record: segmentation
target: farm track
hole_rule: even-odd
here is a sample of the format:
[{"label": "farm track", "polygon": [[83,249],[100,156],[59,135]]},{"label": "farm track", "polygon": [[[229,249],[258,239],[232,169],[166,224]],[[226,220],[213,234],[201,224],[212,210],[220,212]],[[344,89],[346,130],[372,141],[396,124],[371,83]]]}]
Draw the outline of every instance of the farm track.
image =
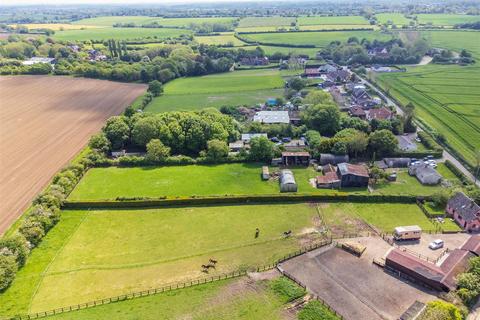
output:
[{"label": "farm track", "polygon": [[138,84],[127,84],[98,80],[51,76],[16,76],[14,77],[0,77],[0,94],[2,98],[0,104],[0,147],[2,151],[0,155],[0,194],[2,200],[0,204],[0,234],[4,232],[22,213],[29,205],[32,200],[47,184],[55,173],[79,152],[86,144],[90,136],[100,129],[108,117],[120,113],[139,95],[144,92],[146,86]]}]

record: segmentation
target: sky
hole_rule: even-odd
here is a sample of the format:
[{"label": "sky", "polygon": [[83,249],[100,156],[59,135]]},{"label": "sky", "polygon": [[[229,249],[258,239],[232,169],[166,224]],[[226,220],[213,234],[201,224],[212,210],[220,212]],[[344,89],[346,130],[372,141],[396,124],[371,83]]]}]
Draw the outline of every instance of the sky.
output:
[{"label": "sky", "polygon": [[215,2],[239,2],[252,1],[250,0],[0,0],[0,5],[37,5],[54,4],[58,5],[79,4],[126,4],[145,3],[168,4],[196,3]]}]

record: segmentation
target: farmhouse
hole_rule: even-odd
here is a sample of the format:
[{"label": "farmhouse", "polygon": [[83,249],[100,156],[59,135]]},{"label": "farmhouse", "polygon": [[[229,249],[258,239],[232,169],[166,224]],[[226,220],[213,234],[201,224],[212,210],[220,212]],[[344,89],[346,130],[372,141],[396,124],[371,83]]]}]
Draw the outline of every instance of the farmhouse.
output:
[{"label": "farmhouse", "polygon": [[298,187],[294,178],[292,171],[288,170],[282,170],[280,174],[280,191],[283,192],[297,192]]},{"label": "farmhouse", "polygon": [[427,164],[422,162],[410,165],[408,171],[410,176],[416,176],[420,183],[424,185],[435,185],[440,183],[443,177],[433,168]]},{"label": "farmhouse", "polygon": [[369,180],[369,176],[367,168],[363,165],[357,165],[346,163],[340,163],[337,167],[337,174],[341,181],[341,187],[367,187]]},{"label": "farmhouse", "polygon": [[329,164],[334,165],[339,164],[337,163],[348,162],[349,160],[349,156],[347,155],[336,155],[327,153],[324,153],[320,154],[320,165],[325,165]]},{"label": "farmhouse", "polygon": [[307,152],[282,152],[282,164],[286,166],[293,165],[301,165],[308,166],[310,161],[310,154]]},{"label": "farmhouse", "polygon": [[388,109],[385,107],[380,107],[382,108],[377,108],[368,110],[366,113],[366,118],[369,122],[370,121],[374,119],[379,120],[391,120],[393,116],[393,112]]},{"label": "farmhouse", "polygon": [[273,124],[282,123],[289,124],[290,122],[288,111],[258,111],[254,116],[253,121],[268,124]]},{"label": "farmhouse", "polygon": [[480,206],[462,192],[458,192],[451,198],[449,200],[446,207],[446,212],[455,219],[455,220],[464,230],[469,231],[480,231]]}]

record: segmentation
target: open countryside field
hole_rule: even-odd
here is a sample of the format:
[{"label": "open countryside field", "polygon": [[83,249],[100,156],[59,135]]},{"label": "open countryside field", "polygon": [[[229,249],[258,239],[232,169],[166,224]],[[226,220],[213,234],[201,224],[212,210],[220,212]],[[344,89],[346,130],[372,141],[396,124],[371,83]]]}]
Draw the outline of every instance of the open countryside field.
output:
[{"label": "open countryside field", "polygon": [[[39,29],[44,28],[51,29],[56,31],[63,30],[74,30],[92,28],[98,28],[102,26],[88,25],[77,24],[63,23],[53,23],[49,24],[45,23],[46,24],[21,24],[29,29]],[[10,26],[14,26],[16,25],[12,25]]]},{"label": "open countryside field", "polygon": [[212,36],[195,36],[195,40],[201,44],[212,45],[229,45],[231,44],[236,47],[239,46],[243,46],[247,45],[246,43],[238,39],[232,34],[220,34],[222,35]]},{"label": "open countryside field", "polygon": [[[405,104],[411,102],[415,104],[417,116],[446,137],[448,143],[468,161],[471,166],[475,166],[475,152],[480,146],[480,69],[478,63],[470,66],[444,65],[436,65],[432,64],[425,66],[408,68],[407,73],[385,74],[378,77],[381,86],[386,89],[401,102]],[[480,57],[480,33],[476,32],[448,31],[431,31],[423,34],[431,41],[433,46],[449,48],[458,52],[464,48],[470,51],[478,61]]]},{"label": "open countryside field", "polygon": [[231,17],[226,17],[180,18],[164,18],[160,17],[138,16],[105,16],[101,17],[89,18],[75,21],[74,24],[111,27],[116,23],[133,23],[139,26],[156,22],[161,26],[172,27],[187,27],[191,24],[212,23],[231,23],[236,19]]},{"label": "open countryside field", "polygon": [[266,46],[262,45],[260,46],[265,52],[265,54],[272,54],[278,52],[285,54],[288,54],[293,53],[299,55],[299,54],[303,54],[308,56],[311,58],[315,58],[317,53],[320,50],[317,48],[300,48],[290,47],[270,46]]},{"label": "open countryside field", "polygon": [[280,96],[283,91],[283,81],[277,69],[263,69],[261,70],[247,70],[216,74],[198,77],[192,77],[177,79],[166,84],[164,94],[156,98],[147,106],[146,111],[157,112],[180,110],[198,110],[207,107],[219,107],[223,105],[230,105],[253,104],[266,101],[267,98]]},{"label": "open countryside field", "polygon": [[242,28],[247,27],[270,27],[287,26],[291,26],[291,24],[296,22],[296,18],[292,17],[269,16],[271,17],[248,17],[244,18],[239,21],[238,27]]},{"label": "open countryside field", "polygon": [[[118,197],[147,197],[156,198],[165,196],[169,197],[182,196],[211,196],[234,195],[263,194],[279,194],[279,185],[277,180],[262,181],[260,177],[262,164],[247,164],[202,165],[129,168],[119,168],[115,167],[90,169],[71,194],[68,200],[93,200],[114,199]],[[410,177],[406,174],[402,174],[401,179],[396,183],[381,186],[374,192],[380,194],[429,195],[439,190],[440,186],[423,186],[414,178]],[[330,194],[353,192],[363,194],[369,193],[365,188],[348,188],[340,190],[320,189],[315,188],[311,185],[309,180],[314,178],[319,174],[311,168],[298,167],[292,169],[297,183],[299,193]],[[271,167],[271,173],[279,169]],[[409,188],[403,187],[408,180]],[[130,183],[122,183],[127,180]]]},{"label": "open countryside field", "polygon": [[[318,221],[316,207],[304,204],[276,204],[272,205],[255,205],[135,210],[63,211],[61,220],[29,258],[26,266],[20,270],[12,286],[0,296],[0,315],[7,315],[39,311],[160,286],[173,282],[204,277],[271,263],[288,253],[297,250],[302,244],[318,237],[311,233]],[[202,272],[201,264],[207,264],[210,258],[217,259],[216,269],[207,274]],[[292,229],[294,237],[284,238],[282,232]],[[260,228],[259,238],[255,238],[255,228]]]},{"label": "open countryside field", "polygon": [[105,40],[111,39],[120,40],[130,40],[148,37],[161,40],[186,34],[190,34],[190,31],[184,29],[164,28],[120,28],[107,27],[103,28],[93,28],[82,30],[73,30],[57,31],[53,36],[54,40],[69,41]]},{"label": "open countryside field", "polygon": [[266,319],[277,320],[285,320],[285,297],[273,289],[274,284],[286,280],[282,279],[256,281],[246,277],[234,279],[205,284],[198,287],[184,289],[176,291],[122,302],[51,317],[47,319],[69,319],[73,320],[80,319],[104,319],[131,320],[135,319],[154,320],[185,319],[199,319],[262,320]]},{"label": "open countryside field", "polygon": [[373,31],[332,31],[330,32],[312,32],[270,33],[248,34],[244,34],[241,36],[251,41],[256,41],[260,43],[282,45],[313,45],[317,47],[324,47],[333,41],[346,41],[351,37],[356,37],[360,40],[364,38],[371,40],[377,39],[380,40],[388,40],[392,36]]},{"label": "open countryside field", "polygon": [[425,24],[430,23],[434,25],[448,26],[452,26],[456,24],[477,22],[480,21],[480,15],[472,15],[450,14],[418,14],[417,17],[419,24]]},{"label": "open countryside field", "polygon": [[0,206],[0,233],[4,232],[12,222],[16,220],[29,205],[34,196],[39,193],[55,173],[81,150],[92,134],[96,133],[110,116],[121,113],[132,101],[146,89],[145,85],[117,83],[99,80],[64,77],[36,76],[15,76],[13,77],[0,77],[1,114],[0,139],[1,152],[0,157],[0,192],[2,199]]},{"label": "open countryside field", "polygon": [[360,16],[302,16],[297,18],[297,21],[300,26],[313,25],[368,25],[369,23],[364,17]]},{"label": "open countryside field", "polygon": [[381,13],[375,15],[377,19],[378,22],[382,24],[386,23],[391,22],[397,26],[408,25],[411,20],[405,17],[406,16],[402,13]]}]

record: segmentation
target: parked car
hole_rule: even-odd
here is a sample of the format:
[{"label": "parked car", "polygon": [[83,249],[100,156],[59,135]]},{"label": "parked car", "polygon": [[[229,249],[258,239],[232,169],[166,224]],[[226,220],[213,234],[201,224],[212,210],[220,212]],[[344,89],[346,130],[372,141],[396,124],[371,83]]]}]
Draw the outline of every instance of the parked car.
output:
[{"label": "parked car", "polygon": [[283,139],[282,137],[282,142],[286,143],[291,142],[291,138],[289,137],[284,137]]},{"label": "parked car", "polygon": [[428,154],[427,159],[432,160],[430,159],[434,159],[433,155],[429,155]]},{"label": "parked car", "polygon": [[440,239],[437,239],[435,240],[429,244],[429,248],[433,250],[437,250],[438,249],[443,248],[444,244],[444,241]]},{"label": "parked car", "polygon": [[270,140],[275,143],[277,143],[281,141],[276,137],[272,137]]}]

